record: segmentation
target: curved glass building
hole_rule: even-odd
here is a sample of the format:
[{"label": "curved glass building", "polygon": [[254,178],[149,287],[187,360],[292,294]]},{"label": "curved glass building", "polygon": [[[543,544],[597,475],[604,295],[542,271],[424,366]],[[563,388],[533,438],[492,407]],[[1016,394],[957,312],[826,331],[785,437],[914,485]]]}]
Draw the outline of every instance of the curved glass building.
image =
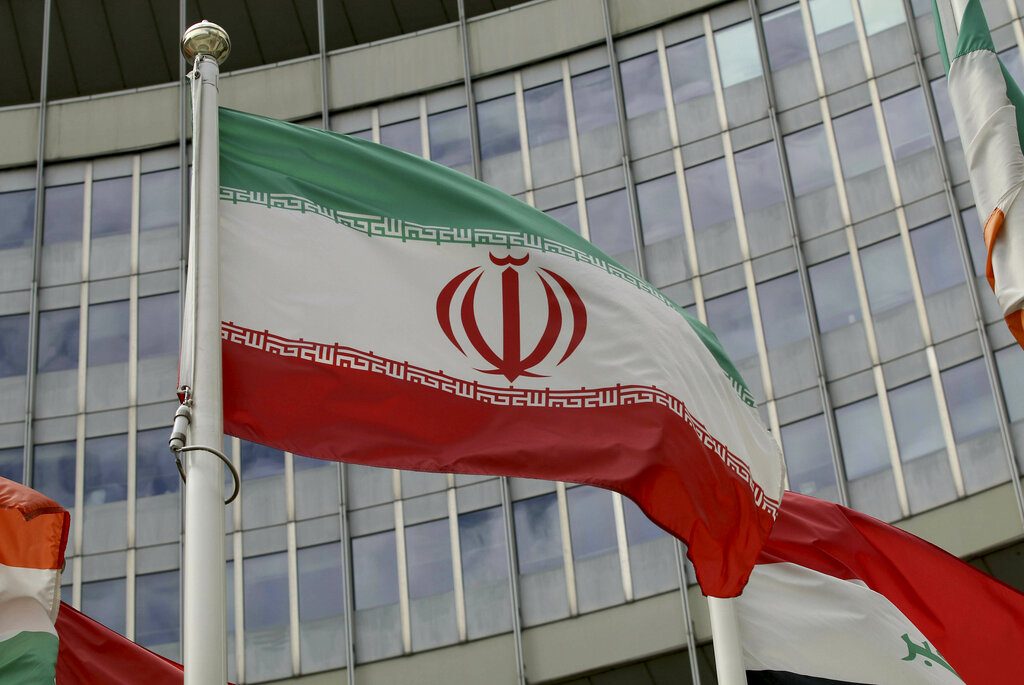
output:
[{"label": "curved glass building", "polygon": [[[926,0],[535,0],[521,4],[491,0],[343,0],[140,2],[124,0],[1,0],[0,66],[0,472],[54,497],[74,513],[63,594],[70,603],[143,645],[180,661],[181,483],[165,444],[174,411],[180,308],[187,239],[187,91],[177,43],[184,26],[205,17],[226,27],[235,45],[221,82],[221,105],[375,140],[480,178],[555,217],[652,282],[714,329],[757,397],[764,421],[783,446],[791,489],[847,504],[921,535],[1019,588],[1024,586],[1024,533],[1012,482],[1024,460],[1024,351],[1014,344],[984,278],[984,247]],[[715,683],[706,604],[680,564],[679,547],[630,502],[603,490],[551,482],[392,471],[322,462],[226,437],[226,449],[242,472],[242,495],[225,510],[230,677],[238,683],[690,683],[687,625],[692,625],[702,683]],[[1024,73],[1021,0],[984,0],[996,45],[1011,72]]]}]

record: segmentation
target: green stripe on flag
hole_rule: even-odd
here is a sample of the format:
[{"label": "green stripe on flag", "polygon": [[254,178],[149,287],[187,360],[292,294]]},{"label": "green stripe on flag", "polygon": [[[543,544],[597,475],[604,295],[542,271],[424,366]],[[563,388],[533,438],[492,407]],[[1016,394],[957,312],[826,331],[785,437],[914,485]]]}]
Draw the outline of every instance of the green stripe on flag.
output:
[{"label": "green stripe on flag", "polygon": [[938,47],[947,76],[950,68],[950,63],[939,11],[938,7],[937,0],[932,0],[933,14],[933,18],[935,26]]},{"label": "green stripe on flag", "polygon": [[0,682],[22,685],[53,685],[59,644],[57,636],[51,633],[26,631],[16,634],[0,643]]},{"label": "green stripe on flag", "polygon": [[[605,270],[655,297],[684,317],[727,376],[746,405],[755,406],[751,393],[714,333],[644,280],[638,278],[579,235],[534,208],[464,174],[406,153],[356,138],[221,108],[220,113],[220,181],[222,201],[253,203],[279,209],[320,214],[352,228],[357,214],[381,220],[382,225],[393,219],[412,224],[414,231],[403,225],[398,231],[357,228],[375,237],[461,244],[514,244],[521,247],[556,252]],[[432,231],[429,238],[414,238],[416,226],[452,229],[445,231]]]}]

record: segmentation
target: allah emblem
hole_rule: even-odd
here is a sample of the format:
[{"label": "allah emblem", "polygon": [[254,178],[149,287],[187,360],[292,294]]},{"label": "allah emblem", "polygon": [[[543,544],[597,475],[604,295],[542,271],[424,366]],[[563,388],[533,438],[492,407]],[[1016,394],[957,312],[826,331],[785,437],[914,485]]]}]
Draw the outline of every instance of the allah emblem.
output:
[{"label": "allah emblem", "polygon": [[[437,299],[436,308],[438,323],[448,339],[464,356],[468,356],[462,342],[467,342],[491,368],[476,369],[483,373],[504,376],[510,383],[521,377],[547,377],[531,370],[561,352],[556,366],[566,361],[575,351],[585,335],[587,326],[587,310],[576,289],[563,277],[545,268],[523,270],[531,255],[497,257],[491,252],[489,261],[501,268],[499,284],[492,271],[482,266],[473,267],[455,276],[442,289]],[[487,298],[493,302],[500,300],[500,340],[489,341],[481,331],[477,306],[478,290],[500,287],[499,297]],[[522,292],[528,287],[536,288],[531,278],[538,279],[547,314],[538,314],[533,308],[540,298],[525,299]],[[524,322],[540,321],[542,316],[547,316],[541,331],[530,336],[525,330]],[[496,351],[496,342],[500,342],[500,353]],[[458,312],[453,316],[453,302]],[[460,324],[460,336],[455,333]],[[499,337],[492,331],[492,338]]]}]

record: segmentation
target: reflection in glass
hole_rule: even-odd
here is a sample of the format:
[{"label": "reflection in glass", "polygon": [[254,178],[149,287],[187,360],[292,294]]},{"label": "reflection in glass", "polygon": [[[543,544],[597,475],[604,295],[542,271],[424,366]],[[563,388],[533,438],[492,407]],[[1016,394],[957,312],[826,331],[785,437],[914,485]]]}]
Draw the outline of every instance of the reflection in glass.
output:
[{"label": "reflection in glass", "polygon": [[716,225],[734,219],[732,201],[725,159],[720,158],[684,170],[688,196],[700,199],[689,204],[693,228],[696,233]]},{"label": "reflection in glass", "polygon": [[963,283],[965,279],[964,268],[953,232],[953,226],[950,218],[947,217],[912,230],[910,236],[919,278],[924,295],[929,296]]},{"label": "reflection in glass", "polygon": [[564,90],[562,82],[558,81],[526,90],[524,90],[524,99],[528,138],[530,147],[536,147],[569,137]]},{"label": "reflection in glass", "polygon": [[344,587],[342,575],[341,548],[338,542],[297,549],[298,606],[299,616],[300,649],[303,672],[339,667],[344,665],[346,657],[344,618]]},{"label": "reflection in glass", "polygon": [[894,237],[861,249],[860,255],[869,302],[872,313],[879,314],[912,301],[913,297],[906,261],[899,237]]},{"label": "reflection in glass", "polygon": [[96,180],[92,183],[91,232],[93,238],[111,235],[126,234],[130,232],[131,226],[132,181],[130,177]]},{"label": "reflection in glass", "polygon": [[84,485],[83,499],[86,506],[126,500],[127,494],[127,434],[93,438],[85,440]]},{"label": "reflection in glass", "polygon": [[[769,142],[736,153],[734,157],[740,190],[742,207],[745,213],[749,214],[784,202],[782,178],[777,151],[773,142]],[[748,224],[747,229],[751,231],[757,230],[757,227]]]},{"label": "reflection in glass", "polygon": [[943,439],[937,406],[930,378],[923,379],[889,391],[889,398],[901,460],[907,462],[943,449],[945,445]]},{"label": "reflection in glass", "polygon": [[398,604],[398,586],[397,561],[394,530],[352,539],[354,602],[357,611]]},{"label": "reflection in glass", "polygon": [[47,187],[44,193],[44,214],[43,243],[48,244],[63,242],[80,242],[82,237],[83,203],[83,183],[70,185]]},{"label": "reflection in glass", "polygon": [[1017,345],[1013,345],[997,351],[995,355],[1000,382],[1007,409],[1009,420],[1014,423],[1024,419],[1024,384],[1020,379],[1024,378],[1024,349]]},{"label": "reflection in glass", "polygon": [[453,591],[453,582],[449,531],[447,518],[410,526],[405,529],[410,600],[420,599],[451,592]]},{"label": "reflection in glass", "polygon": [[741,290],[706,301],[707,326],[715,333],[730,358],[735,361],[756,356],[756,347],[752,322],[746,290]]},{"label": "reflection in glass", "polygon": [[562,567],[563,561],[556,497],[554,493],[514,502],[514,515],[516,534],[516,544],[519,572],[524,575],[550,570]]},{"label": "reflection in glass", "polygon": [[79,333],[79,308],[44,311],[39,315],[39,335],[37,368],[38,372],[46,372],[76,369],[78,365]]},{"label": "reflection in glass", "polygon": [[612,87],[610,70],[606,67],[572,77],[572,85],[577,131],[579,135],[607,126],[616,125],[616,109]]},{"label": "reflection in glass", "polygon": [[852,324],[860,320],[861,314],[850,255],[846,254],[809,267],[809,274],[819,331],[825,333]]},{"label": "reflection in glass", "polygon": [[809,330],[804,299],[797,273],[793,273],[758,284],[757,289],[762,324],[767,350],[775,350],[795,342],[809,337]]},{"label": "reflection in glass", "polygon": [[452,168],[468,166],[472,164],[472,152],[469,137],[469,120],[467,110],[465,106],[433,114],[428,117],[428,126],[431,160]]},{"label": "reflection in glass", "polygon": [[612,495],[610,491],[588,486],[577,486],[567,490],[570,530],[574,558],[582,560],[617,552],[614,517],[612,506]]},{"label": "reflection in glass", "polygon": [[160,295],[138,298],[138,358],[143,359],[177,355],[179,342],[178,321],[179,293],[173,292]]},{"label": "reflection in glass", "polygon": [[0,316],[0,378],[25,375],[27,367],[28,343],[28,326],[29,318],[28,314],[17,314],[19,315]]},{"label": "reflection in glass", "polygon": [[835,470],[830,452],[830,443],[824,416],[820,414],[782,427],[781,436],[790,488],[798,492],[836,501],[838,494],[835,477]]},{"label": "reflection in glass", "polygon": [[75,441],[35,445],[33,453],[32,474],[32,486],[68,510],[74,509],[75,499]]},{"label": "reflection in glass", "polygon": [[1001,63],[1010,74],[1018,86],[1024,82],[1024,62],[1021,60],[1019,48],[1015,45],[998,53],[998,57]]},{"label": "reflection in glass", "polygon": [[587,211],[591,242],[607,254],[627,268],[635,271],[636,267],[633,237],[625,189],[624,189],[587,199]]},{"label": "reflection in glass", "polygon": [[723,89],[761,76],[762,70],[755,31],[750,20],[715,32],[715,41]]},{"label": "reflection in glass", "polygon": [[142,174],[140,180],[139,228],[143,231],[178,226],[180,219],[180,180],[179,169],[166,170]]},{"label": "reflection in glass", "polygon": [[921,91],[918,87],[882,101],[882,107],[894,160],[900,161],[932,147],[933,143],[927,108]]},{"label": "reflection in glass", "polygon": [[674,103],[682,103],[692,99],[713,94],[713,84],[705,36],[701,36],[691,40],[668,47],[666,52]]},{"label": "reflection in glass", "polygon": [[779,70],[787,66],[801,62],[809,58],[809,53],[805,36],[801,11],[799,4],[795,4],[761,16],[768,56],[772,70]]},{"label": "reflection in glass", "polygon": [[621,62],[619,66],[622,80],[623,93],[627,118],[633,119],[649,113],[664,109],[665,103],[661,80],[661,73],[657,52],[652,52]]},{"label": "reflection in glass", "polygon": [[948,142],[959,138],[959,132],[952,106],[948,93],[947,80],[945,76],[940,76],[930,82],[943,140]]},{"label": "reflection in glass", "polygon": [[481,158],[485,160],[520,151],[518,121],[514,94],[478,103],[477,110],[480,144]]},{"label": "reflection in glass", "polygon": [[658,286],[678,282],[688,277],[689,271],[679,198],[677,180],[674,173],[637,184],[636,189],[646,260],[648,280]]},{"label": "reflection in glass", "polygon": [[114,579],[91,582],[83,582],[81,586],[81,611],[94,620],[121,634],[125,632],[126,594],[125,578]]},{"label": "reflection in glass", "polygon": [[129,301],[124,300],[108,303],[89,305],[88,366],[97,366],[128,361],[129,343]]},{"label": "reflection in glass", "polygon": [[890,2],[886,0],[859,0],[866,33],[870,36],[903,23],[906,20],[902,3]]},{"label": "reflection in glass", "polygon": [[138,575],[135,580],[135,642],[171,659],[180,660],[179,637],[180,606],[179,601],[179,572],[176,570],[163,572]]},{"label": "reflection in glass", "polygon": [[420,122],[418,118],[386,125],[380,127],[380,140],[381,144],[419,156],[422,152]]},{"label": "reflection in glass", "polygon": [[177,492],[180,487],[180,477],[174,464],[174,460],[168,453],[167,444],[168,432],[165,427],[138,431],[136,435],[136,496],[141,498]]},{"label": "reflection in glass", "polygon": [[463,585],[465,591],[468,635],[471,639],[505,631],[512,625],[508,595],[508,564],[506,538],[501,507],[491,507],[486,509],[461,514],[458,519]]},{"label": "reflection in glass", "polygon": [[565,205],[545,210],[546,214],[563,225],[571,229],[579,235],[580,229],[579,213],[577,204],[576,202]]},{"label": "reflection in glass", "polygon": [[856,32],[853,22],[852,9],[849,0],[810,0],[809,5],[819,53],[822,54],[857,40]]},{"label": "reflection in glass", "polygon": [[979,358],[942,371],[941,376],[955,440],[960,443],[989,432],[998,430],[997,414],[992,391],[988,378],[983,358]]},{"label": "reflection in glass", "polygon": [[243,569],[243,583],[245,658],[248,679],[259,680],[285,677],[291,674],[291,665],[288,657],[290,648],[288,637],[289,630],[288,565],[286,553],[280,552],[245,559]]},{"label": "reflection in glass", "polygon": [[889,468],[890,463],[879,403],[876,395],[836,409],[835,414],[838,432],[846,473],[849,480],[859,479]]},{"label": "reflection in glass", "polygon": [[35,190],[23,190],[19,191],[0,193],[0,250],[29,246],[32,242],[34,230],[34,206]]},{"label": "reflection in glass", "polygon": [[0,477],[8,479],[17,482],[23,482],[23,447],[0,448]]}]

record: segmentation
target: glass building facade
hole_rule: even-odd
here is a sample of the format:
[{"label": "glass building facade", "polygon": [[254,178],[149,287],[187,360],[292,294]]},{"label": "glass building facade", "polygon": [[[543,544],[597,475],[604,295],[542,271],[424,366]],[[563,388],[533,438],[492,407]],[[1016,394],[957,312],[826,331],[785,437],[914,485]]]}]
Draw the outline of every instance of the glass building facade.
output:
[{"label": "glass building facade", "polygon": [[[1021,532],[1010,483],[1024,463],[1024,353],[1010,337],[984,277],[984,246],[935,40],[929,2],[914,0],[756,0],[713,3],[683,16],[672,3],[539,0],[452,24],[450,10],[420,35],[316,54],[317,40],[305,41],[292,62],[261,67],[224,83],[225,103],[380,142],[478,177],[553,216],[656,286],[715,330],[757,399],[763,419],[783,447],[790,489],[846,504],[885,520],[906,523],[955,507],[1010,502],[991,539],[959,550],[972,556],[1010,545]],[[682,565],[680,548],[629,501],[607,491],[553,482],[393,471],[323,462],[226,437],[225,450],[242,473],[241,497],[225,509],[230,679],[250,683],[322,674],[318,682],[387,682],[379,669],[396,660],[477,644],[498,682],[520,682],[519,662],[529,682],[617,682],[639,668],[644,683],[688,682],[681,595],[690,600],[697,638],[707,641],[706,612]],[[187,198],[184,90],[175,85],[116,96],[164,99],[129,109],[177,131],[177,143],[125,132],[123,142],[102,151],[61,139],[90,137],[81,102],[40,96],[50,71],[100,69],[63,53],[55,38],[62,2],[40,3],[16,29],[49,72],[26,77],[26,101],[0,110],[0,120],[31,142],[0,153],[0,475],[30,484],[74,512],[63,597],[96,619],[161,654],[180,660],[181,484],[165,445],[174,411]],[[612,616],[674,627],[657,646],[618,645],[619,652],[555,666],[561,636],[594,629]],[[1012,74],[1023,74],[1021,3],[984,0],[996,45]],[[455,43],[454,77],[422,89],[397,71],[435,68],[409,61],[411,44],[430,40]],[[1017,553],[1002,549],[975,561],[1011,583],[1024,577]],[[584,24],[561,45],[536,46],[544,20]],[[322,103],[296,115],[279,86],[297,73],[300,99]],[[340,2],[325,2],[326,36],[336,36]],[[239,20],[226,11],[213,18],[234,35]],[[704,646],[698,662],[707,683],[715,677]],[[317,20],[301,1],[303,25],[315,35]],[[597,677],[578,674],[643,661]],[[175,43],[176,23],[157,30]],[[393,70],[388,84],[364,85]],[[353,71],[373,61],[381,72]]]}]

